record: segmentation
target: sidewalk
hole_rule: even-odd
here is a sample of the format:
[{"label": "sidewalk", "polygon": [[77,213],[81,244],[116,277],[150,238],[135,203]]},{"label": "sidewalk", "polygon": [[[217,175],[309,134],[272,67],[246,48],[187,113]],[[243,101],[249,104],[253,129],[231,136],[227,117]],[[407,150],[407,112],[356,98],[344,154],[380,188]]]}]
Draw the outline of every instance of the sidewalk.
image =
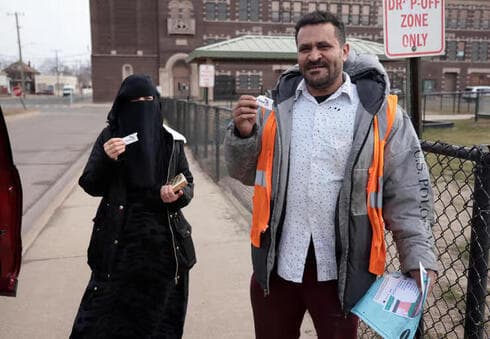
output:
[{"label": "sidewalk", "polygon": [[[184,334],[185,339],[217,339],[222,338],[249,339],[254,337],[252,315],[249,299],[249,282],[251,270],[247,212],[236,200],[226,193],[201,171],[196,161],[187,153],[196,184],[195,199],[183,211],[193,227],[193,236],[199,261],[190,273],[190,291],[188,312]],[[74,317],[89,276],[89,270],[86,264],[86,252],[92,225],[91,221],[99,200],[89,196],[76,185],[50,218],[31,247],[25,253],[21,270],[17,298],[0,298],[0,339],[48,339],[68,339]],[[310,319],[306,316],[302,338],[316,337]]]}]

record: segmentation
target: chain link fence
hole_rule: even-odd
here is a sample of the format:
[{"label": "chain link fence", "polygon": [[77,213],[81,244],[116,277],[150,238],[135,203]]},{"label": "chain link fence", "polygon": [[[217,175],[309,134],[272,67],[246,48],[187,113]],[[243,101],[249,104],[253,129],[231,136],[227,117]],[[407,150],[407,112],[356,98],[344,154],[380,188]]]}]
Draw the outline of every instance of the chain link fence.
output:
[{"label": "chain link fence", "polygon": [[473,115],[475,121],[482,118],[490,118],[490,91],[483,91],[472,94],[462,91],[464,92],[434,92],[422,94],[421,103],[421,109],[423,120],[426,120],[426,115],[443,114],[447,115],[468,114]]},{"label": "chain link fence", "polygon": [[[433,231],[439,267],[439,275],[432,292],[428,298],[418,337],[431,338],[490,338],[490,288],[488,284],[488,257],[490,245],[490,152],[487,146],[466,147],[423,141],[422,146],[430,172],[434,194],[435,220]],[[223,141],[226,127],[231,119],[231,109],[207,106],[201,104],[164,98],[162,102],[163,114],[169,125],[185,135],[188,140],[188,145],[203,169],[215,180],[227,186],[250,211],[252,189],[242,185],[228,177],[224,163]],[[391,233],[386,232],[387,254],[387,271],[397,271],[400,267]],[[371,330],[361,323],[359,334],[359,338],[374,338],[379,337]]]}]

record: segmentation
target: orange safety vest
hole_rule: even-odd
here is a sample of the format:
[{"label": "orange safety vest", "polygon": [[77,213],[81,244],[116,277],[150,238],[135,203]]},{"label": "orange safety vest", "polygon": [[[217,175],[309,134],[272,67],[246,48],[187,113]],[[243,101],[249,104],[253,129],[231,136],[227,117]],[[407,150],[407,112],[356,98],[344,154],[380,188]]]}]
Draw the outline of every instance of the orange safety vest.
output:
[{"label": "orange safety vest", "polygon": [[262,108],[262,121],[265,121],[262,134],[262,138],[261,151],[258,158],[257,165],[253,199],[253,208],[251,234],[251,241],[253,246],[260,248],[260,235],[267,229],[270,216],[270,204],[272,197],[272,170],[274,155],[274,145],[277,125],[276,124],[275,112]]},{"label": "orange safety vest", "polygon": [[[378,115],[374,116],[374,143],[373,158],[369,173],[367,188],[367,211],[373,234],[372,238],[369,271],[374,274],[379,275],[383,274],[386,260],[386,249],[384,241],[384,221],[382,215],[382,198],[384,155],[384,147],[392,127],[395,118],[397,103],[397,95],[388,95],[386,118],[386,129],[384,135],[380,138]],[[270,207],[272,187],[272,179],[275,137],[277,125],[274,111],[269,111],[262,108],[262,118],[265,123],[263,128],[261,150],[258,158],[255,184],[254,188],[252,224],[250,237],[253,246],[260,247],[260,236],[268,227],[270,216]]]},{"label": "orange safety vest", "polygon": [[373,159],[368,173],[367,194],[367,213],[372,229],[372,236],[370,257],[369,268],[369,272],[380,276],[384,273],[386,258],[386,248],[384,238],[384,231],[385,225],[382,213],[384,157],[384,148],[392,127],[396,115],[397,99],[396,95],[388,95],[386,115],[386,129],[383,136],[380,137],[379,125],[378,120],[378,116],[375,116],[373,125],[374,131],[374,140]]}]

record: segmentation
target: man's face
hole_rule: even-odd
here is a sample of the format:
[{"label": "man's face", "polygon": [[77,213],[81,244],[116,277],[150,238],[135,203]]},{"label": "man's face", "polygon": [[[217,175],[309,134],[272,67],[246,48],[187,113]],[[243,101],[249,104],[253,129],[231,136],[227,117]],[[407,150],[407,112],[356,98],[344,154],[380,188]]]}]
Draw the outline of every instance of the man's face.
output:
[{"label": "man's face", "polygon": [[301,27],[297,35],[298,55],[298,62],[300,70],[303,75],[310,94],[317,96],[332,94],[342,83],[342,75],[343,63],[347,58],[349,51],[349,45],[345,44],[341,46],[335,34],[335,26],[329,23],[324,24],[308,25]]}]

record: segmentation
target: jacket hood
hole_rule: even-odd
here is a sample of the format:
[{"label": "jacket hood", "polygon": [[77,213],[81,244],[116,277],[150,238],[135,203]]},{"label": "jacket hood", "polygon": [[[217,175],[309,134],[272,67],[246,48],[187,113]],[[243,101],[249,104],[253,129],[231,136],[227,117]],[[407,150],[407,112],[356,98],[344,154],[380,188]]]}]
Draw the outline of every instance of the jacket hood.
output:
[{"label": "jacket hood", "polygon": [[[374,114],[378,112],[387,94],[389,94],[389,82],[387,74],[384,68],[379,61],[378,56],[367,54],[358,54],[355,50],[351,49],[348,57],[342,69],[351,77],[351,81],[356,84],[360,99],[362,104],[369,113]],[[294,95],[296,89],[303,77],[299,70],[299,66],[296,64],[284,72],[280,77],[275,87],[272,92],[272,99],[278,104]]]}]

